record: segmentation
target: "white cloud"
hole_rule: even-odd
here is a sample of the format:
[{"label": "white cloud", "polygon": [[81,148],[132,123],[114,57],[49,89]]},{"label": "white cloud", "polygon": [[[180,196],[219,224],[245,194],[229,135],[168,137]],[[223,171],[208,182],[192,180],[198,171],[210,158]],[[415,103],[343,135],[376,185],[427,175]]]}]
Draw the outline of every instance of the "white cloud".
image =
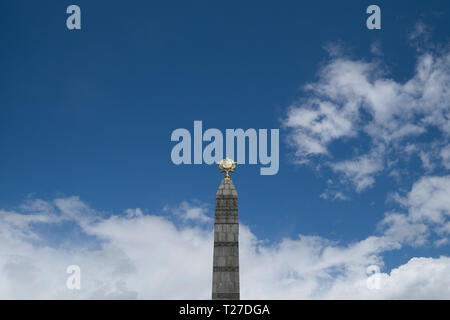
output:
[{"label": "white cloud", "polygon": [[[99,240],[99,249],[90,249],[78,244],[76,239],[71,246],[49,246],[45,240],[49,235],[34,230],[35,227],[48,222],[41,219],[30,219],[33,223],[17,224],[18,217],[30,215],[0,211],[0,290],[0,298],[37,299],[55,298],[59,299],[84,298],[90,299],[105,298],[195,298],[208,297],[208,277],[211,269],[212,253],[212,232],[196,227],[187,227],[179,229],[171,222],[163,217],[140,214],[131,214],[93,219],[83,216],[71,221],[78,224],[86,234]],[[81,267],[82,290],[67,290],[66,285],[66,268],[70,265],[77,265]],[[72,203],[71,208],[87,208],[94,213],[86,204],[76,198],[67,198],[63,203]],[[64,216],[67,212],[67,206],[62,206],[65,211],[58,211],[58,215]],[[67,226],[59,225],[64,229],[57,231],[62,233]],[[28,237],[28,233],[37,234],[32,238]]]},{"label": "white cloud", "polygon": [[340,113],[336,105],[330,103],[317,100],[311,100],[310,102],[313,108],[292,108],[287,119],[286,125],[296,129],[295,133],[292,138],[298,149],[297,151],[300,156],[312,154],[324,154],[328,153],[326,146],[328,143],[337,138],[354,135],[352,124],[351,114],[346,114]]},{"label": "white cloud", "polygon": [[407,263],[399,267],[394,269],[389,273],[380,273],[378,276],[380,280],[379,289],[366,290],[366,280],[362,278],[357,281],[350,282],[345,279],[339,279],[336,284],[329,292],[327,296],[329,298],[351,299],[356,297],[358,299],[447,299],[450,295],[450,278],[448,274],[450,271],[450,257],[441,257],[436,259],[430,258],[413,258]]},{"label": "white cloud", "polygon": [[357,158],[358,159],[344,161],[331,164],[332,169],[337,172],[340,172],[347,179],[355,184],[356,191],[359,192],[373,185],[375,181],[373,176],[377,173],[383,169],[382,159],[376,155],[365,155]]},{"label": "white cloud", "polygon": [[435,164],[432,162],[430,154],[426,152],[422,151],[419,154],[419,156],[422,162],[422,166],[423,166],[425,170],[430,171],[434,169]]},{"label": "white cloud", "polygon": [[414,184],[411,190],[405,197],[401,197],[397,194],[393,195],[393,199],[409,210],[407,214],[391,213],[387,213],[384,219],[380,224],[379,228],[386,228],[384,235],[401,242],[406,242],[415,245],[421,245],[427,242],[430,232],[442,238],[434,243],[439,246],[447,243],[450,232],[450,176],[428,176],[422,178]]},{"label": "white cloud", "polygon": [[428,227],[425,223],[413,222],[408,215],[397,213],[393,213],[391,212],[386,214],[385,218],[380,222],[379,227],[381,228],[385,228],[384,233],[386,236],[392,239],[401,243],[407,243],[416,246],[425,244],[429,235]]},{"label": "white cloud", "polygon": [[[128,209],[125,214],[106,216],[89,207],[76,196],[51,202],[36,202],[41,210],[37,213],[0,212],[0,298],[10,299],[15,298],[38,299],[56,298],[61,299],[97,298],[116,299],[209,299],[211,288],[213,230],[211,224],[189,224],[177,226],[166,217],[147,214],[141,209]],[[399,249],[407,238],[408,228],[399,229],[397,223],[397,229],[347,245],[340,245],[320,237],[300,235],[297,239],[286,238],[272,245],[257,238],[245,225],[240,228],[241,295],[243,299],[390,298],[450,298],[448,280],[437,282],[437,277],[446,277],[450,264],[449,258],[443,257],[436,259],[415,259],[383,276],[385,289],[373,291],[367,288],[366,267],[374,264],[383,267],[382,253],[388,250]],[[96,238],[99,244],[98,249],[86,248],[81,244],[74,242],[72,247],[49,246],[46,242],[47,235],[33,228],[43,224],[57,226],[62,217],[77,223],[87,235]],[[76,264],[81,267],[81,290],[68,290],[65,285],[68,276],[65,272],[67,266]],[[41,240],[37,241],[27,234],[34,234]],[[86,216],[85,212],[90,212],[94,218]],[[421,207],[418,203],[413,202],[413,207]],[[411,199],[417,196],[411,191]],[[410,288],[416,288],[413,294]]]},{"label": "white cloud", "polygon": [[332,200],[340,200],[344,201],[349,200],[349,197],[347,196],[343,193],[339,191],[325,190],[320,196],[320,198],[327,200],[331,199]]},{"label": "white cloud", "polygon": [[179,206],[172,208],[166,206],[164,211],[170,211],[181,218],[184,221],[190,221],[206,223],[212,221],[212,218],[207,215],[208,209],[206,205],[198,202],[194,203],[190,203],[184,200]]},{"label": "white cloud", "polygon": [[[374,183],[375,176],[385,169],[385,164],[389,158],[408,157],[416,154],[420,156],[426,169],[431,171],[434,167],[433,158],[425,151],[436,143],[431,141],[429,146],[422,144],[422,153],[410,153],[415,138],[428,132],[432,126],[447,140],[450,133],[450,51],[423,52],[418,57],[414,74],[409,80],[400,82],[389,77],[382,63],[347,58],[340,54],[334,55],[326,65],[319,72],[317,81],[304,86],[306,97],[299,100],[290,107],[283,125],[290,130],[288,141],[295,148],[296,162],[303,163],[314,161],[318,155],[322,164],[325,158],[326,163],[345,178],[351,180],[359,191],[369,187]],[[350,158],[334,160],[336,155],[332,153],[330,147],[338,141],[352,147],[356,152]],[[357,139],[369,139],[369,144]],[[443,150],[442,157],[446,157],[447,153]]]},{"label": "white cloud", "polygon": [[443,176],[441,177],[424,177],[414,184],[411,191],[408,196],[407,201],[409,209],[409,213],[413,221],[428,221],[434,223],[441,224],[445,222],[450,216],[450,176]]},{"label": "white cloud", "polygon": [[450,169],[450,145],[448,145],[442,149],[440,153],[441,159],[442,157],[442,162],[446,169]]}]

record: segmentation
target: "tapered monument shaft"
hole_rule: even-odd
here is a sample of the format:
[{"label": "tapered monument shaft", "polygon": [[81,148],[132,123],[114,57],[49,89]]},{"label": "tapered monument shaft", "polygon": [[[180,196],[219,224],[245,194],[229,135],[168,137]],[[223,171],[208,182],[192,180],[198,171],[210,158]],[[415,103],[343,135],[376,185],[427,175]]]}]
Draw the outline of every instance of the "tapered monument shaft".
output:
[{"label": "tapered monument shaft", "polygon": [[214,235],[213,275],[212,286],[212,299],[235,300],[240,299],[239,282],[239,233],[238,210],[238,198],[236,190],[231,179],[224,177],[216,193],[216,207],[215,212]]}]

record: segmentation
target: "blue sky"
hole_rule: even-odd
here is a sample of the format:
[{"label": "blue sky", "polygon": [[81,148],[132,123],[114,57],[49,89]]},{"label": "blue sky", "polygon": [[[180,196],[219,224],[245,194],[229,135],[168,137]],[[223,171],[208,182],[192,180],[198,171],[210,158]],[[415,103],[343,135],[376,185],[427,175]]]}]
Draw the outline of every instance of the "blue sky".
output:
[{"label": "blue sky", "polygon": [[[215,192],[222,177],[215,165],[174,165],[170,160],[172,130],[183,127],[193,132],[193,120],[202,120],[204,128],[267,128],[280,128],[280,170],[275,176],[259,176],[259,165],[240,165],[232,177],[239,194],[240,221],[269,247],[287,239],[297,239],[299,235],[318,237],[343,248],[372,237],[394,236],[397,250],[376,249],[376,259],[386,274],[415,257],[438,259],[449,254],[447,220],[450,208],[442,195],[432,196],[436,190],[445,195],[450,188],[447,182],[450,156],[448,148],[449,126],[449,26],[450,4],[443,1],[286,1],[279,3],[266,1],[125,2],[123,1],[73,1],[3,1],[0,5],[0,70],[0,207],[3,212],[65,214],[57,199],[73,199],[85,214],[125,217],[127,208],[140,208],[145,215],[165,217],[180,230],[210,230],[212,221],[186,218],[186,212],[194,212],[194,217],[213,217]],[[47,225],[41,221],[29,226],[30,230],[50,242],[40,245],[53,247],[70,243],[94,250],[101,235],[77,220]],[[398,238],[400,225],[383,219],[395,212],[407,218],[409,227],[426,226],[429,234],[418,233],[415,239]],[[69,32],[66,27],[66,7],[71,4],[79,4],[82,14],[82,30]],[[365,9],[372,4],[379,4],[382,15],[382,30],[367,30]],[[35,207],[45,202],[46,211]],[[403,127],[402,137],[395,136]],[[305,122],[308,116],[317,121]]]}]

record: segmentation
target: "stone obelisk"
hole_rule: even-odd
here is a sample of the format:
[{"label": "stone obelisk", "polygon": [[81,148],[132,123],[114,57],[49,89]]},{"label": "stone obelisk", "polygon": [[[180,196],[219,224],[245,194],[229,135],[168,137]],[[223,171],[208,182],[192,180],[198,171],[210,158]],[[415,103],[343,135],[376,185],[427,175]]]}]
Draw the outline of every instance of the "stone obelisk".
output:
[{"label": "stone obelisk", "polygon": [[229,159],[224,159],[218,164],[222,172],[226,172],[226,176],[222,181],[216,193],[216,201],[214,231],[213,277],[212,280],[212,300],[240,300],[239,279],[239,233],[238,210],[238,198],[237,193],[232,181],[229,176],[229,172],[234,171],[236,163]]}]

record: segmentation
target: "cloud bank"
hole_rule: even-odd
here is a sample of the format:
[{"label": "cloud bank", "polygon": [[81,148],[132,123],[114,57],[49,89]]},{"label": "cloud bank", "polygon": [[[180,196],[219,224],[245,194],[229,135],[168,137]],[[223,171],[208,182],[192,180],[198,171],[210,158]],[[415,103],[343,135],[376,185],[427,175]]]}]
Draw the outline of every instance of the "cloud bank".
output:
[{"label": "cloud bank", "polygon": [[[76,196],[48,201],[28,200],[15,211],[0,210],[0,298],[5,299],[210,299],[211,285],[213,238],[212,224],[204,206],[197,207],[185,201],[174,209],[165,208],[164,215],[151,214],[139,209],[129,209],[119,214],[108,214],[93,209]],[[384,220],[380,222],[378,234],[348,245],[342,245],[317,236],[300,235],[294,239],[286,238],[272,244],[259,238],[245,225],[240,228],[241,293],[242,299],[428,299],[450,299],[450,257],[442,256],[437,258],[415,257],[399,267],[378,274],[379,289],[370,288],[367,283],[371,275],[366,268],[375,265],[383,268],[383,252],[397,250],[406,245],[423,245],[430,242],[432,233],[439,235],[440,243],[448,240],[450,205],[446,196],[450,193],[450,176],[442,177],[426,177],[417,182],[408,194],[396,198],[406,208],[404,213],[387,213]],[[67,277],[66,268],[70,265],[78,265],[81,269],[81,290],[69,290],[66,286]],[[85,242],[70,238],[74,229],[91,241]],[[62,232],[65,241],[55,241],[51,236]]]}]

